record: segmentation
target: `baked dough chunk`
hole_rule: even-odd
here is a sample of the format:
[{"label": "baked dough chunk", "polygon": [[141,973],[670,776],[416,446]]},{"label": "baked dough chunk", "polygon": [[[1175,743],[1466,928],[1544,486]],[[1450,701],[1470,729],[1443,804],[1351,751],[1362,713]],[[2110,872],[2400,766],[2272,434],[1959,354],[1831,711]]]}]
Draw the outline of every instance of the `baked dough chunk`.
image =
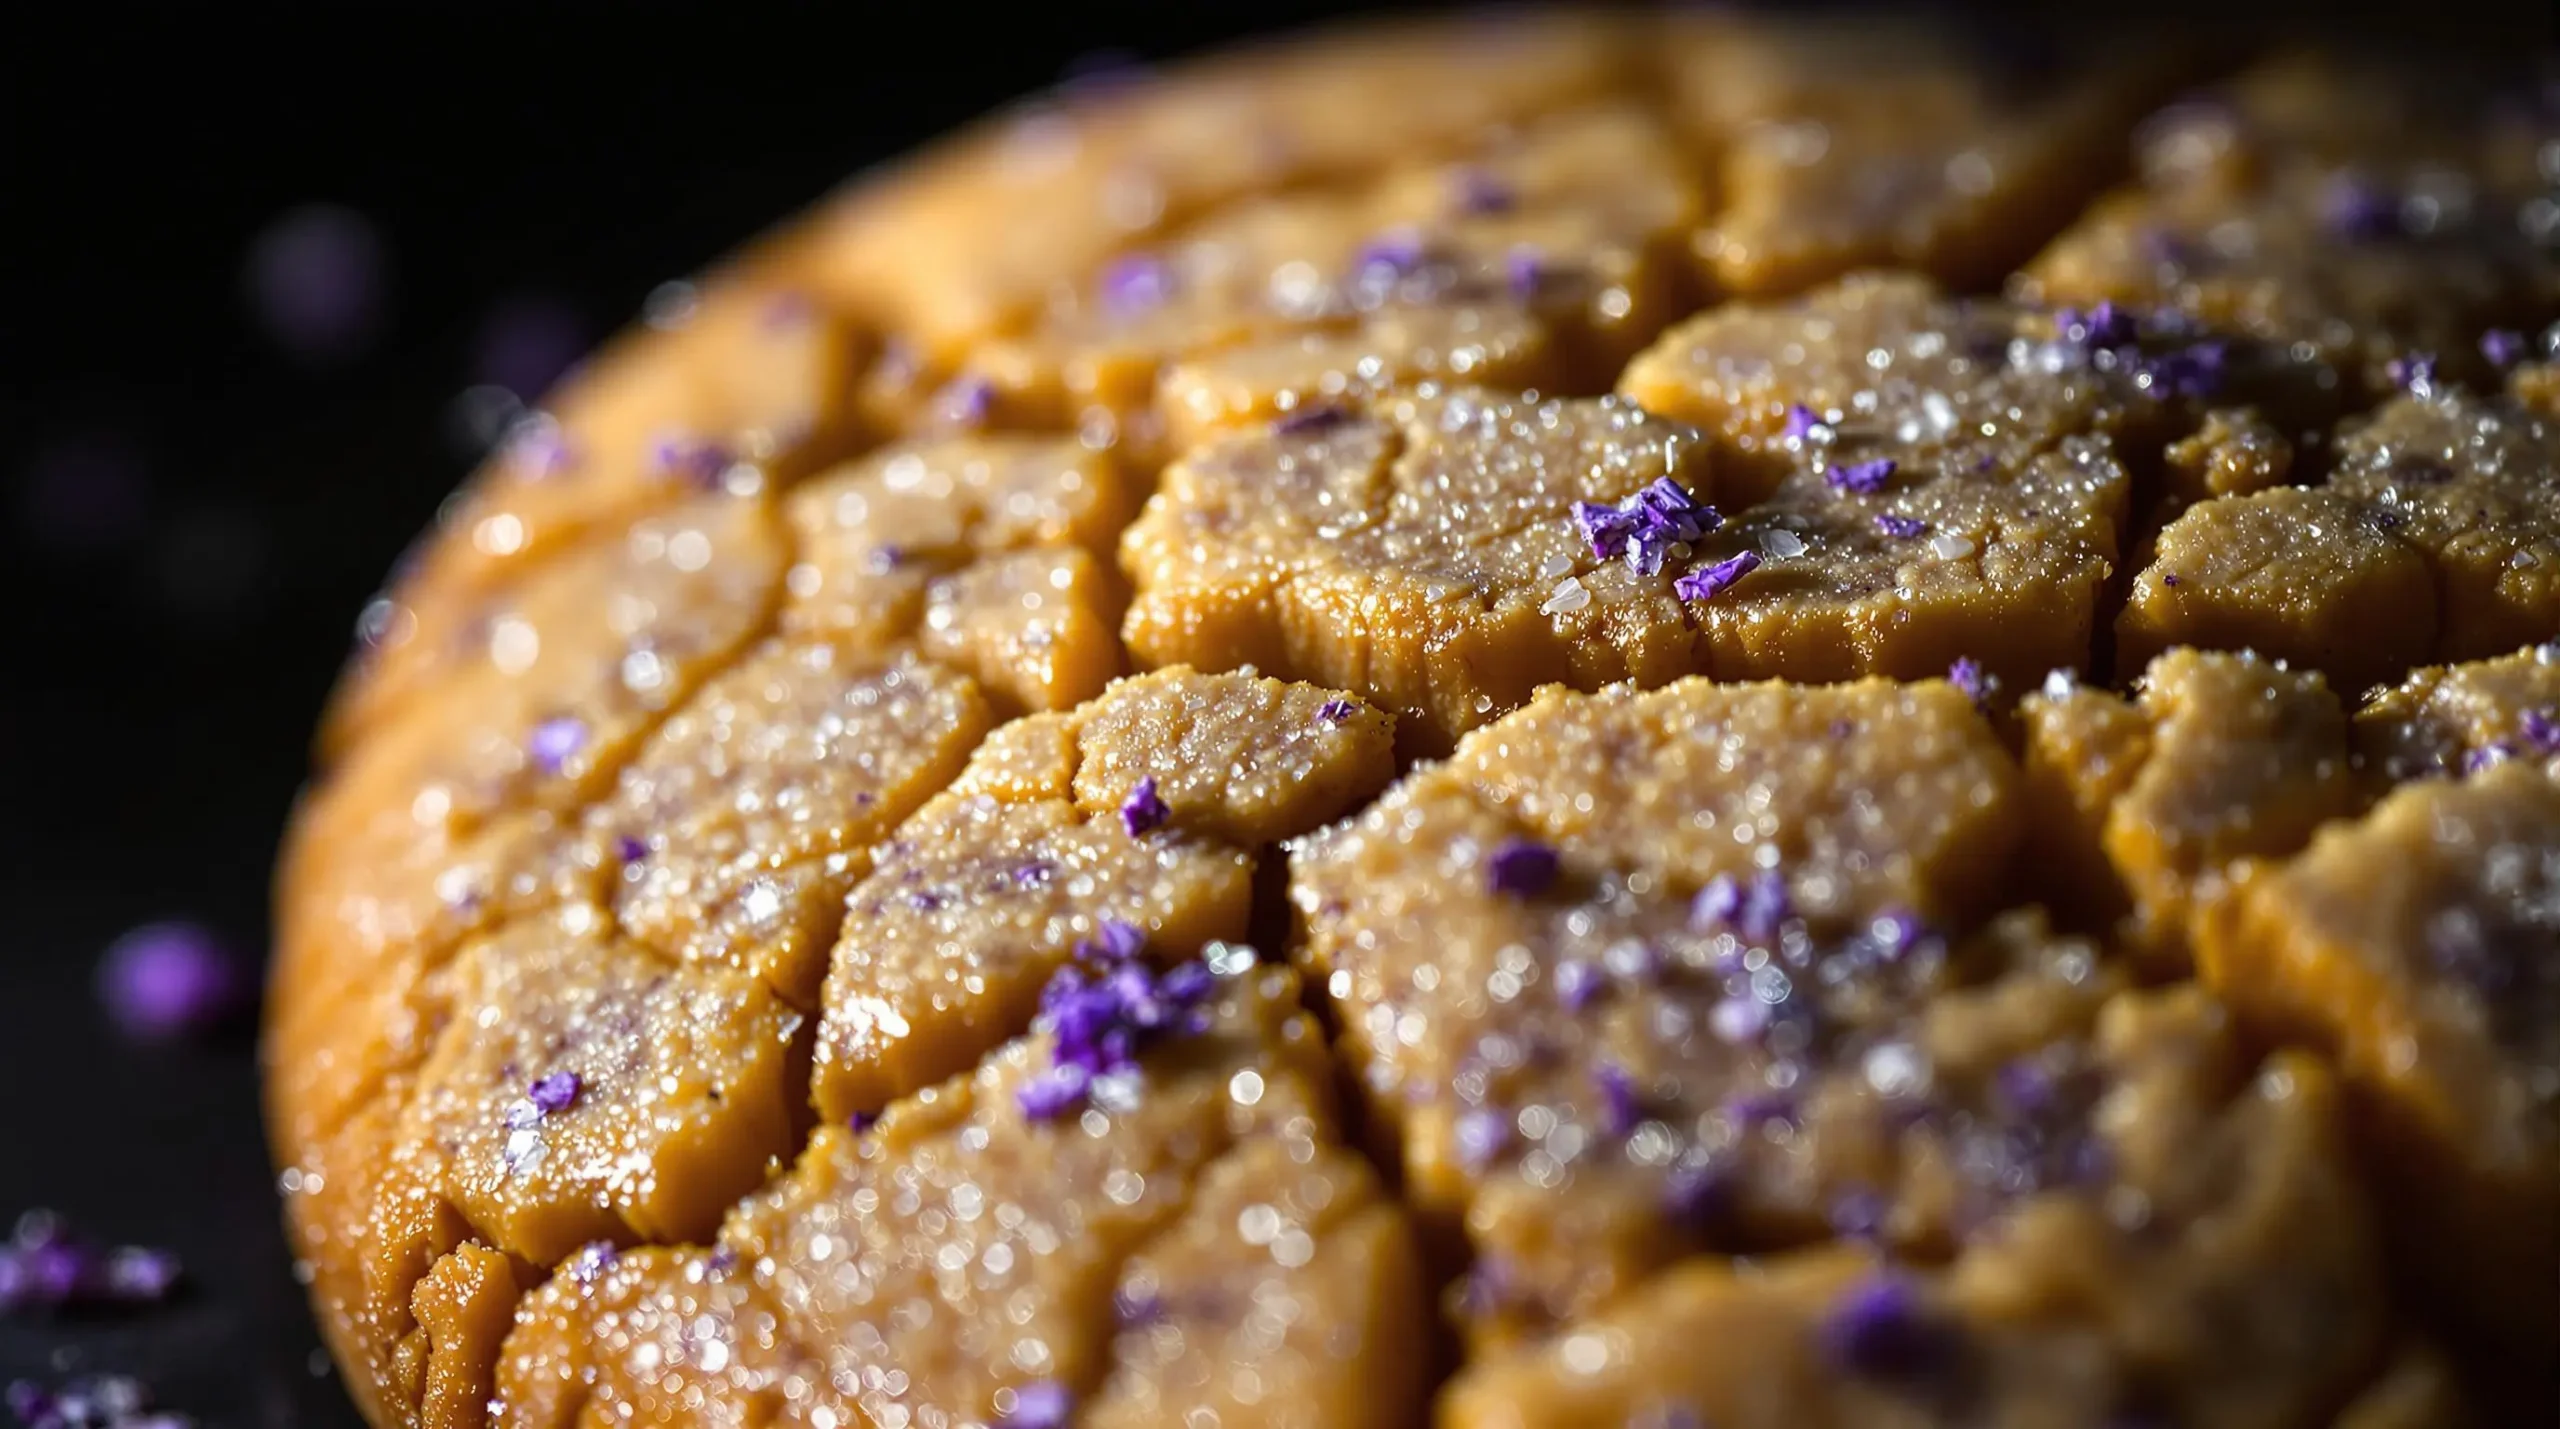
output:
[{"label": "baked dough chunk", "polygon": [[1648,113],[1628,104],[1561,115],[1505,137],[1462,161],[1414,166],[1355,191],[1285,194],[1240,204],[1147,249],[1125,253],[1060,298],[1032,331],[974,352],[958,381],[983,384],[992,413],[1003,420],[1114,433],[1143,453],[1311,404],[1429,381],[1586,392],[1604,390],[1632,351],[1691,303],[1681,239],[1702,212],[1696,168]]},{"label": "baked dough chunk", "polygon": [[1458,23],[1389,25],[1279,45],[1183,69],[1147,84],[1059,97],[1005,116],[968,138],[847,193],[816,219],[817,281],[832,298],[910,336],[925,361],[948,368],[983,340],[1026,324],[1057,287],[1085,280],[1114,254],[1231,199],[1377,172],[1399,158],[1460,150],[1490,130],[1612,93],[1633,73],[1636,27],[1589,15],[1528,13]]},{"label": "baked dough chunk", "polygon": [[[1461,1312],[1476,1333],[1500,1335],[1570,1317],[1687,1251],[1800,1242],[1855,1214],[1879,1234],[1939,1246],[2021,1183],[2076,1174],[2069,1147],[2029,1147],[2040,1134],[1992,1102],[1997,1077],[2070,1081],[2071,1035],[2106,987],[2091,947],[2050,943],[2028,920],[1977,943],[1955,937],[1996,897],[2018,831],[2015,770],[1965,696],[1947,685],[1718,686],[1691,680],[1652,694],[1548,692],[1526,709],[1468,737],[1449,760],[1412,775],[1362,816],[1311,841],[1293,862],[1292,899],[1364,1090],[1399,1152],[1407,1198],[1428,1215],[1464,1227],[1479,1269]],[[1902,1129],[1935,1118],[1949,1134],[1943,1144]],[[2076,1093],[2059,1092],[2020,1118],[2049,1117]],[[1948,990],[2008,977],[1980,994]]]},{"label": "baked dough chunk", "polygon": [[2312,52],[2267,61],[2209,100],[2172,107],[2148,124],[2138,144],[2142,182],[2101,201],[2029,266],[2015,287],[2033,301],[2085,306],[2102,300],[2141,309],[2171,307],[2216,330],[2302,347],[2334,367],[2349,389],[2375,396],[2397,385],[2390,366],[2414,352],[2432,355],[2448,379],[2486,380],[2480,340],[2487,330],[2536,328],[2560,315],[2560,267],[2530,234],[2530,207],[2548,181],[2511,155],[2522,136],[2484,111],[2476,72],[2427,74],[2405,64],[2381,65]]},{"label": "baked dough chunk", "polygon": [[1455,736],[1518,706],[1542,683],[1664,682],[1697,669],[1696,631],[1674,586],[1685,571],[1726,554],[1702,528],[1686,541],[1667,536],[1643,558],[1610,544],[1580,512],[1663,501],[1667,519],[1701,527],[1715,481],[1697,433],[1612,399],[1536,401],[1462,392],[1274,426],[1212,443],[1178,462],[1123,543],[1122,558],[1138,590],[1123,631],[1134,658],[1145,664],[1244,665],[1349,687],[1397,713],[1407,748],[1444,751]]},{"label": "baked dough chunk", "polygon": [[866,1114],[967,1068],[1028,1023],[1054,973],[1089,948],[1139,936],[1156,959],[1186,957],[1210,941],[1248,935],[1257,850],[1334,818],[1369,797],[1391,777],[1391,722],[1381,713],[1330,690],[1241,675],[1203,675],[1177,668],[1119,683],[1076,711],[1006,725],[980,749],[956,784],[916,813],[878,852],[872,873],[854,888],[823,991],[814,1095],[826,1121]]},{"label": "baked dough chunk", "polygon": [[497,1392],[503,1422],[529,1425],[1007,1423],[1184,1423],[1392,1429],[1420,1416],[1426,1309],[1412,1234],[1363,1161],[1341,1150],[1322,1035],[1299,1007],[1295,977],[1222,944],[1209,950],[1210,998],[1196,1027],[1171,1033],[1080,1108],[1035,1115],[1035,1090],[1060,1044],[1048,1031],[1012,1044],[975,1072],[923,1090],[862,1131],[823,1127],[791,1174],[735,1212],[712,1250],[654,1250],[566,1268],[526,1303],[502,1362]]},{"label": "baked dough chunk", "polygon": [[682,323],[621,337],[546,400],[546,408],[498,448],[363,617],[358,658],[335,695],[322,732],[324,753],[343,754],[357,736],[428,698],[479,657],[492,621],[571,544],[596,536],[609,542],[642,518],[680,506],[706,492],[750,494],[802,474],[850,449],[860,430],[847,405],[860,344],[844,323],[817,307],[773,262],[709,286]]},{"label": "baked dough chunk", "polygon": [[2511,759],[2545,763],[2560,752],[2560,641],[2490,660],[2419,669],[2395,687],[2379,692],[2354,718],[2354,740],[2371,773],[2387,782],[2473,773]]},{"label": "baked dough chunk", "polygon": [[270,1105],[286,1122],[286,1146],[333,1122],[391,1066],[414,1065],[434,1027],[416,1011],[423,987],[463,939],[514,912],[556,901],[592,874],[559,857],[556,845],[578,806],[606,791],[654,726],[736,656],[769,620],[786,562],[778,530],[763,499],[703,498],[574,552],[489,608],[466,664],[455,666],[428,698],[376,733],[306,796],[279,873],[282,920],[271,1049],[287,1053],[270,1087]]},{"label": "baked dough chunk", "polygon": [[1944,1265],[1901,1264],[1838,1246],[1739,1263],[1696,1259],[1544,1342],[1466,1368],[1444,1393],[1436,1421],[1448,1429],[1527,1429],[1531,1426],[1712,1424],[1721,1429],[1847,1429],[1851,1426],[2071,1426],[2155,1422],[2253,1429],[2314,1423],[2365,1377],[2386,1325],[2367,1215],[2351,1172],[2334,1081],[2318,1060],[2282,1052],[2251,1074],[2220,1008],[2193,987],[2121,997],[2107,1005],[2094,1040],[2098,1061],[2123,1073],[2096,1115],[2121,1131],[2106,1194],[2032,1194],[2018,1202],[1997,1236],[1975,1240]]},{"label": "baked dough chunk", "polygon": [[825,474],[792,493],[786,510],[800,549],[781,620],[786,629],[823,631],[871,645],[916,638],[929,654],[972,674],[1011,710],[1060,709],[1090,698],[1121,669],[1115,630],[1124,600],[1109,557],[1140,496],[1117,459],[1071,439],[1010,436],[962,437],[900,443]]},{"label": "baked dough chunk", "polygon": [[[1716,159],[1723,205],[1696,239],[1697,254],[1719,288],[1751,296],[1791,291],[1860,267],[1892,263],[1968,287],[1990,283],[2027,255],[2113,173],[2124,133],[2179,70],[2162,45],[2135,42],[2049,57],[2031,77],[2025,65],[1955,39],[1942,27],[1879,14],[1806,19],[1711,14],[1675,17],[1664,44],[1673,113]],[[2041,16],[2009,22],[2032,28]]]},{"label": "baked dough chunk", "polygon": [[2199,970],[2242,1014],[2270,1031],[2310,1037],[2334,1052],[2377,1137],[2376,1171],[2400,1196],[2389,1221],[2409,1270],[2482,1334],[2514,1347],[2525,1362],[2549,1365],[2560,1342],[2560,1310],[2548,1291],[2560,1268],[2560,788],[2534,766],[2512,761],[2465,781],[2423,780],[2391,794],[2362,821],[2325,830],[2296,859],[2262,869],[2198,938]]},{"label": "baked dough chunk", "polygon": [[2320,675],[2294,671],[2257,657],[2177,650],[2152,662],[2134,699],[2060,679],[2022,701],[2027,788],[2036,830],[2037,877],[2081,922],[2106,929],[2159,972],[2185,971],[2193,922],[2220,893],[2227,871],[2242,858],[2287,856],[2306,844],[2321,824],[2356,812],[2361,789],[2351,764],[2346,716]]}]

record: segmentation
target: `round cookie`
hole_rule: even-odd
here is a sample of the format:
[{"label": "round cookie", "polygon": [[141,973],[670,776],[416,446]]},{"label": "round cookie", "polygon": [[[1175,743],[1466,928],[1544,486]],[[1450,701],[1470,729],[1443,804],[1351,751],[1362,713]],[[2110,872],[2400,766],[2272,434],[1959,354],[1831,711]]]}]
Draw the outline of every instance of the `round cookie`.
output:
[{"label": "round cookie", "polygon": [[574,374],[485,464],[366,612],[280,862],[264,1071],[288,1228],[326,1340],[376,1429],[806,1424],[816,1429],[1406,1429],[1410,1426],[2422,1426],[2541,1421],[2560,1272],[2559,927],[2560,450],[2547,356],[2560,349],[2560,125],[2457,65],[2171,32],[1965,34],[1931,19],[1558,10],[1357,27],[1037,100],[825,200]]}]

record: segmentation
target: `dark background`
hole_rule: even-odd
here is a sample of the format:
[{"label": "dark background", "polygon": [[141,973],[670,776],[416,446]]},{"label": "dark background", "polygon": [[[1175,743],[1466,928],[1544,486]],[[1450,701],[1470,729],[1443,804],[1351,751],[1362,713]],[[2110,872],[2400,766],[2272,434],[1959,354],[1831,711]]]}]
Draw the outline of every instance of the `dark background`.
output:
[{"label": "dark background", "polygon": [[[139,1052],[112,1037],[89,989],[97,953],[120,931],[153,918],[201,919],[253,964],[264,946],[266,875],[317,711],[363,600],[469,464],[456,399],[484,377],[492,322],[537,348],[566,315],[591,339],[627,321],[653,286],[702,264],[853,172],[1110,51],[1150,60],[1356,6],[897,6],[868,25],[856,6],[813,18],[664,7],[440,8],[182,21],[94,8],[0,28],[0,597],[0,1110],[0,1218],[51,1205],[100,1239],[174,1246],[190,1266],[192,1293],[164,1310],[111,1320],[0,1322],[0,1380],[109,1370],[147,1373],[168,1406],[238,1426],[353,1423],[288,1270],[255,1099],[250,1028],[190,1051]],[[325,361],[280,343],[243,286],[259,236],[313,202],[343,206],[379,245],[378,323]]]}]

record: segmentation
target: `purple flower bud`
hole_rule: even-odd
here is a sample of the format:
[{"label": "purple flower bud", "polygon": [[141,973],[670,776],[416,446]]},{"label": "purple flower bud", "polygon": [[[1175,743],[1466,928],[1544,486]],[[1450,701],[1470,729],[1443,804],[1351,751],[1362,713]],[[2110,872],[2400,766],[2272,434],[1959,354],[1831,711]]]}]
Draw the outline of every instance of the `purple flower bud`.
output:
[{"label": "purple flower bud", "polygon": [[563,1070],[550,1073],[538,1078],[528,1087],[526,1098],[542,1114],[547,1116],[564,1112],[576,1103],[582,1091],[582,1079],[576,1072]]},{"label": "purple flower bud", "polygon": [[1164,825],[1170,816],[1170,809],[1159,796],[1157,782],[1152,775],[1138,780],[1124,801],[1119,812],[1125,830],[1130,837],[1140,837]]},{"label": "purple flower bud", "polygon": [[2524,356],[2527,346],[2522,335],[2511,330],[2493,329],[2483,333],[2479,343],[2481,353],[2493,366],[2504,368],[2514,364]]},{"label": "purple flower bud", "polygon": [[571,1259],[566,1268],[571,1281],[581,1284],[593,1284],[619,1260],[619,1250],[611,1241],[599,1240],[587,1243]]},{"label": "purple flower bud", "polygon": [[1734,921],[1737,928],[1745,937],[1757,942],[1768,942],[1777,936],[1784,922],[1794,914],[1784,877],[1772,868],[1756,871],[1744,887]]},{"label": "purple flower bud", "polygon": [[1679,578],[1674,583],[1674,593],[1683,600],[1702,601],[1715,598],[1762,565],[1762,557],[1755,551],[1746,550],[1726,559],[1701,568]]},{"label": "purple flower bud", "polygon": [[1061,1063],[1027,1080],[1016,1090],[1017,1105],[1026,1118],[1035,1122],[1054,1120],[1081,1103],[1090,1084],[1090,1075],[1080,1065]]},{"label": "purple flower bud", "polygon": [[2424,399],[2434,397],[2437,378],[2437,362],[2431,354],[2412,353],[2403,358],[2396,358],[2387,364],[2386,373],[2392,382],[2414,396]]},{"label": "purple flower bud", "polygon": [[163,1041],[199,1033],[218,1025],[240,1006],[243,989],[240,973],[231,957],[207,930],[192,924],[171,922],[141,926],[119,937],[104,953],[97,974],[97,991],[113,1023],[124,1035],[138,1041]]},{"label": "purple flower bud", "polygon": [[1917,539],[1929,530],[1927,523],[1916,518],[1896,513],[1879,513],[1874,519],[1877,529],[1887,537],[1900,540]]},{"label": "purple flower bud", "polygon": [[1693,899],[1690,912],[1690,923],[1693,930],[1702,934],[1715,932],[1730,925],[1739,913],[1741,906],[1741,889],[1739,883],[1729,875],[1719,874],[1710,880]]},{"label": "purple flower bud", "polygon": [[2519,725],[2521,736],[2525,744],[2534,752],[2541,755],[2560,754],[2560,711],[2549,707],[2529,709],[2521,715]]},{"label": "purple flower bud", "polygon": [[1145,312],[1162,306],[1172,298],[1175,283],[1173,271],[1162,259],[1149,255],[1126,255],[1109,265],[1102,276],[1100,286],[1102,303],[1107,310],[1124,315]]},{"label": "purple flower bud", "polygon": [[1553,970],[1553,985],[1559,1003],[1570,1011],[1581,1011],[1588,1007],[1605,987],[1605,981],[1598,969],[1590,963],[1579,959],[1566,959],[1557,963]]},{"label": "purple flower bud", "polygon": [[1831,465],[1826,470],[1826,481],[1833,489],[1859,495],[1873,495],[1879,493],[1897,469],[1897,463],[1892,458],[1879,458],[1846,465]]},{"label": "purple flower bud", "polygon": [[1626,1069],[1613,1063],[1603,1063],[1595,1070],[1594,1080],[1600,1103],[1599,1125],[1603,1135],[1621,1139],[1632,1133],[1642,1119],[1641,1098],[1634,1079]]},{"label": "purple flower bud", "polygon": [[156,1303],[168,1297],[180,1277],[181,1264],[173,1252],[139,1246],[118,1248],[108,1255],[100,1274],[100,1288],[108,1298],[131,1303]]},{"label": "purple flower bud", "polygon": [[1073,1408],[1073,1398],[1066,1386],[1054,1380],[1040,1380],[1015,1388],[1013,1407],[1001,1416],[999,1424],[1004,1429],[1064,1429]]},{"label": "purple flower bud", "polygon": [[996,396],[994,384],[980,377],[964,377],[952,381],[938,392],[933,403],[936,415],[944,422],[955,426],[976,427],[984,425],[990,417]]},{"label": "purple flower bud", "polygon": [[1787,409],[1783,434],[1786,438],[1800,440],[1810,437],[1827,425],[1819,414],[1809,407],[1801,404],[1791,404]]},{"label": "purple flower bud", "polygon": [[1947,679],[1980,709],[1989,696],[1989,684],[1980,664],[1969,657],[1962,657],[1951,663]]},{"label": "purple flower bud", "polygon": [[556,776],[562,773],[569,761],[583,749],[588,739],[588,729],[583,720],[573,716],[562,715],[545,719],[535,726],[527,740],[527,755],[544,774]]},{"label": "purple flower bud", "polygon": [[1316,717],[1320,723],[1337,726],[1348,722],[1357,710],[1352,700],[1336,697],[1327,701],[1318,709]]},{"label": "purple flower bud", "polygon": [[1527,302],[1537,296],[1548,275],[1548,267],[1541,252],[1533,246],[1519,245],[1510,250],[1506,258],[1505,271],[1508,290],[1516,300]]},{"label": "purple flower bud", "polygon": [[646,858],[648,851],[647,845],[640,839],[627,835],[623,835],[616,838],[615,848],[618,859],[624,865],[636,864]]},{"label": "purple flower bud", "polygon": [[1472,1169],[1480,1170],[1489,1165],[1509,1146],[1512,1136],[1512,1120],[1500,1112],[1489,1108],[1478,1108],[1459,1116],[1454,1127],[1457,1154],[1463,1164]]},{"label": "purple flower bud", "polygon": [[1926,1376],[1946,1366],[1953,1349],[1944,1330],[1931,1319],[1914,1284],[1899,1277],[1879,1273],[1850,1288],[1832,1308],[1824,1323],[1823,1338],[1832,1360],[1844,1370],[1866,1378],[1899,1381]]},{"label": "purple flower bud", "polygon": [[1492,892],[1527,898],[1543,893],[1556,881],[1561,869],[1560,858],[1554,850],[1530,840],[1514,837],[1496,846],[1487,857],[1487,884]]}]

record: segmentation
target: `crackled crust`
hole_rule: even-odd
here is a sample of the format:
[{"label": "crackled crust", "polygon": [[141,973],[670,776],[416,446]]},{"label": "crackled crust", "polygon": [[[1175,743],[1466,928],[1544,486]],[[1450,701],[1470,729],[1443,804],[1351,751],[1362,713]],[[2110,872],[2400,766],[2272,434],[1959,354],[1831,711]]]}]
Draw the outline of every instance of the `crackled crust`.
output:
[{"label": "crackled crust", "polygon": [[[2560,434],[2538,374],[2474,349],[2560,318],[2549,214],[2560,123],[2447,102],[2416,66],[2198,44],[2063,44],[2031,66],[1922,23],[1559,12],[1354,28],[1025,107],[848,187],[705,277],[690,321],[622,336],[564,383],[400,565],[331,704],[280,863],[263,1063],[286,1217],[325,1337],[373,1425],[1036,1423],[1053,1391],[1089,1426],[1478,1424],[1946,1422],[1910,1385],[1840,1385],[1827,1316],[1888,1257],[2009,1424],[2151,1410],[2219,1424],[2455,1423],[2560,1357],[2560,1327],[2522,1286],[2560,1276],[2560,929],[2546,784],[2560,741],[2532,645],[2560,637]],[[1041,988],[1125,922],[1159,973],[1195,958],[1220,974],[1207,1026],[1140,1052],[1132,1084],[1051,1120],[1022,1101],[1060,1051]],[[1821,984],[1801,1047],[1732,1044],[1734,990],[1782,964]],[[1718,513],[1636,559],[1594,538],[1580,503],[1634,503],[1659,480]],[[2494,831],[2437,849],[2418,893],[2373,880],[2431,808]],[[1702,919],[1691,901],[1767,872],[1790,891],[1768,931]],[[2105,1089],[2019,1119],[2002,1078],[2020,1058]],[[2242,1364],[2186,1323],[2219,1314],[2304,1331]],[[2412,1256],[2429,1205],[2487,1207],[2449,1258]],[[2485,1294],[2494,1351],[2442,1356],[2432,1337]],[[2427,928],[2494,923],[2497,958],[2433,956]],[[1912,1046],[1944,1072],[1920,1125],[1895,1100]],[[2001,1135],[2101,1148],[2066,1174]],[[1725,1155],[1717,1217],[1696,1220],[1691,1170]],[[2350,929],[2356,898],[2387,901],[2392,934]],[[565,1103],[527,1111],[536,1078],[576,1073]],[[2392,376],[2416,345],[2437,350],[2433,382]],[[2164,1217],[2148,1242],[2121,1224],[2130,1196]],[[2421,1025],[2415,1073],[2384,1034]]]}]

